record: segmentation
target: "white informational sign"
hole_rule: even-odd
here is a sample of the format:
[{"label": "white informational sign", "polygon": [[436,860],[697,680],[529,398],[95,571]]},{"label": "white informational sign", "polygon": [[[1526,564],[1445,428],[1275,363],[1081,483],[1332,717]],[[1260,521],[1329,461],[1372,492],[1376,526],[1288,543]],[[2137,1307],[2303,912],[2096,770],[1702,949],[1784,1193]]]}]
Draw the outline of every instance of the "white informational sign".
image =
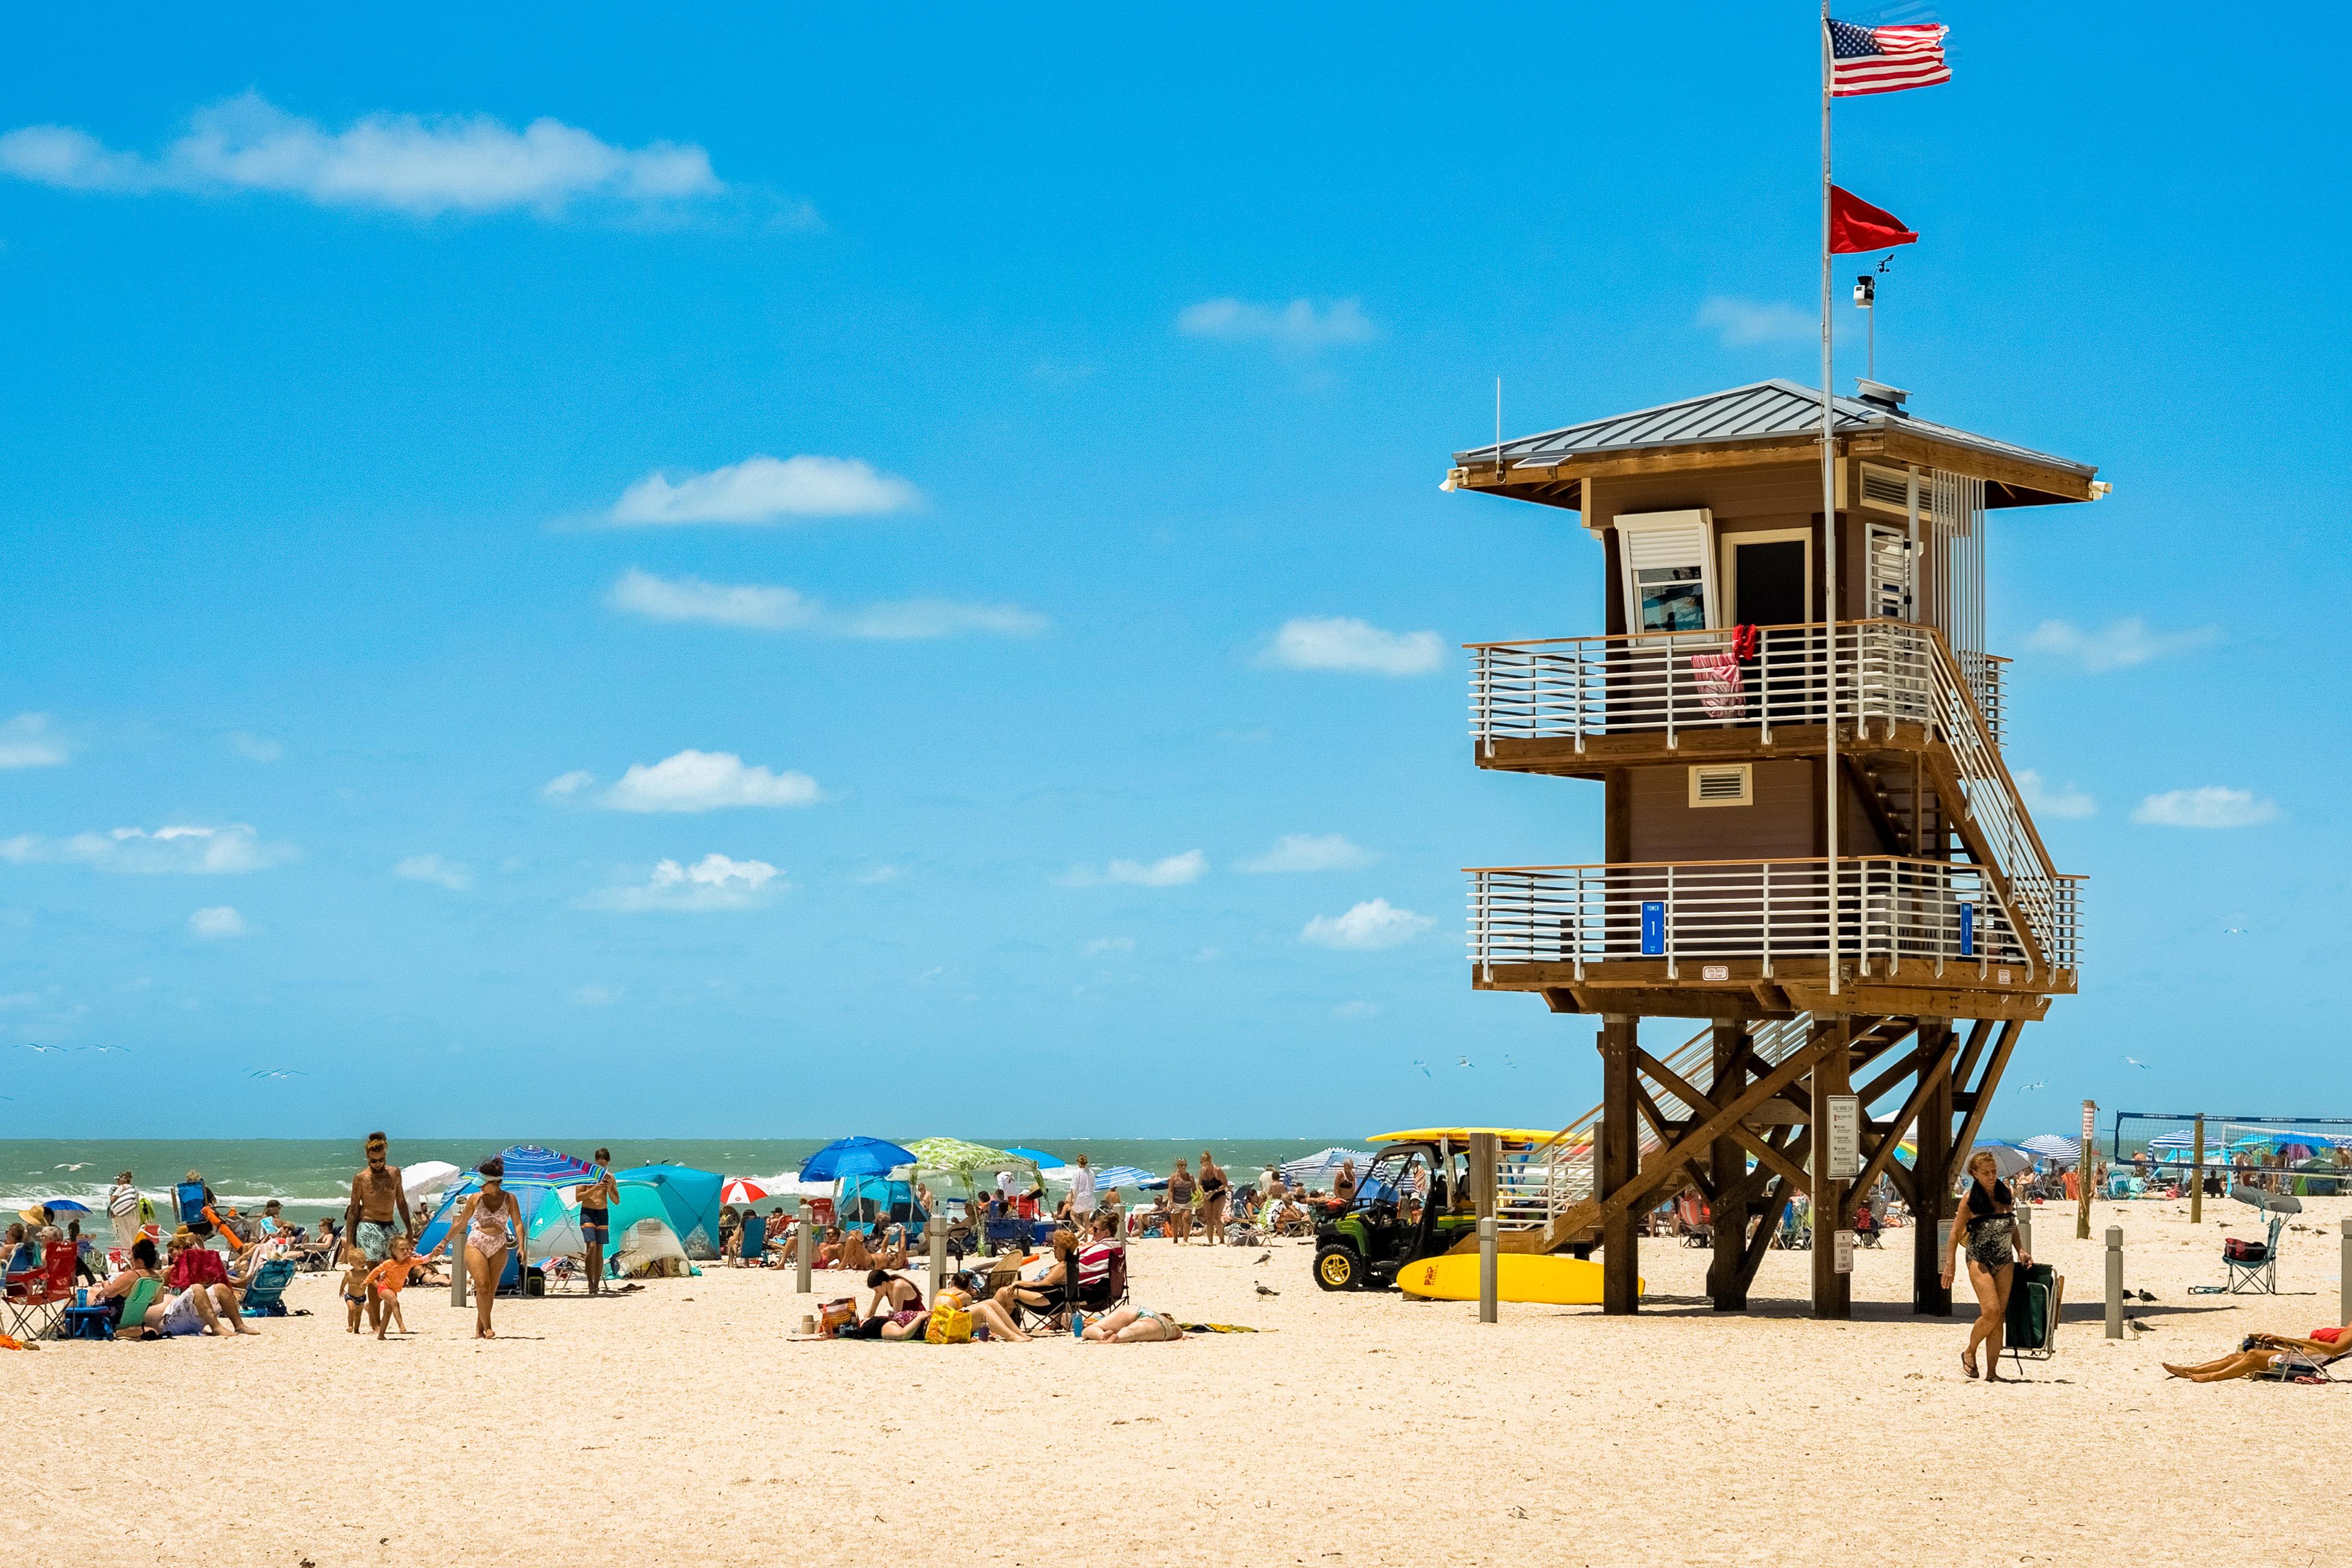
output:
[{"label": "white informational sign", "polygon": [[2095,1101],[2085,1100],[2083,1105],[2082,1137],[2082,1148],[2085,1163],[2091,1156],[2096,1143],[2096,1107]]},{"label": "white informational sign", "polygon": [[1857,1176],[1862,1169],[1860,1141],[1860,1100],[1855,1095],[1832,1095],[1826,1098],[1829,1118],[1827,1141],[1829,1153],[1828,1180],[1850,1180]]},{"label": "white informational sign", "polygon": [[1702,966],[1702,982],[1724,982],[1729,980],[1728,966],[1724,964],[1707,964]]},{"label": "white informational sign", "polygon": [[1850,1230],[1840,1230],[1834,1233],[1833,1269],[1836,1274],[1850,1275],[1853,1271],[1853,1254],[1856,1242],[1856,1234]]}]

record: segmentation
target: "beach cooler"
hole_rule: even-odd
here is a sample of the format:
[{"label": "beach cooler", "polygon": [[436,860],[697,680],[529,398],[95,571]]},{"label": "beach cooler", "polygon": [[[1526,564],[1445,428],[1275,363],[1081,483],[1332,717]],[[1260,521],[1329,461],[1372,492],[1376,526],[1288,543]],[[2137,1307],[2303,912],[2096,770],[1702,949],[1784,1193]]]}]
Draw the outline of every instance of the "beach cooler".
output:
[{"label": "beach cooler", "polygon": [[2054,1355],[2054,1337],[2063,1301],[2063,1281],[2048,1264],[2037,1264],[2014,1271],[2004,1326],[2004,1349],[2021,1362],[2025,1359],[2045,1360]]}]

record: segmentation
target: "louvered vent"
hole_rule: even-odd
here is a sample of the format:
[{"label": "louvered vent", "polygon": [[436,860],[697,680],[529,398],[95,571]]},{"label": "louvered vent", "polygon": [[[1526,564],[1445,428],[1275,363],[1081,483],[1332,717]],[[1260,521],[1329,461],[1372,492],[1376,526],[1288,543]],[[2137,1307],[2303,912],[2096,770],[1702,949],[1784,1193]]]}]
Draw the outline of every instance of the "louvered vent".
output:
[{"label": "louvered vent", "polygon": [[1906,470],[1864,462],[1861,466],[1861,501],[1864,506],[1906,515],[1909,508],[1909,477]]},{"label": "louvered vent", "polygon": [[1689,805],[1694,807],[1740,806],[1752,805],[1752,765],[1748,763],[1694,765],[1688,769]]}]

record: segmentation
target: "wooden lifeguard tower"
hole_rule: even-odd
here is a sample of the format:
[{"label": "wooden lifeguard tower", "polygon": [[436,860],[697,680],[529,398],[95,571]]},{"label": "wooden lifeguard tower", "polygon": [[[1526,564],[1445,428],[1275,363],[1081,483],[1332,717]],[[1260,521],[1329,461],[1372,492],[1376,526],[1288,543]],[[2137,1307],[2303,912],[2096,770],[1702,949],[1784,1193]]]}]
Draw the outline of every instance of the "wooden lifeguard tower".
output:
[{"label": "wooden lifeguard tower", "polygon": [[[1832,402],[1828,477],[1821,393],[1775,380],[1455,454],[1446,486],[1574,510],[1601,551],[1605,635],[1473,646],[1472,728],[1478,767],[1602,783],[1606,838],[1597,864],[1478,868],[1469,872],[1473,985],[1538,994],[1555,1012],[1599,1015],[1604,1101],[1546,1155],[1548,1181],[1582,1170],[1535,1223],[1502,1234],[1508,1250],[1602,1249],[1605,1310],[1636,1310],[1638,1217],[1690,1186],[1711,1205],[1716,1236],[1708,1290],[1717,1310],[1738,1310],[1791,1199],[1811,1197],[1815,1313],[1847,1316],[1849,1276],[1838,1268],[1853,1195],[1887,1175],[1915,1215],[1914,1310],[1948,1313],[1937,1243],[1958,1151],[1971,1146],[2023,1027],[2076,988],[2080,879],[2058,873],[2001,755],[2003,665],[1983,647],[1986,511],[2095,500],[2106,491],[2091,467],[1913,416],[1903,392],[1871,381]],[[1643,1018],[1710,1020],[1672,1049],[1642,1037]]]}]

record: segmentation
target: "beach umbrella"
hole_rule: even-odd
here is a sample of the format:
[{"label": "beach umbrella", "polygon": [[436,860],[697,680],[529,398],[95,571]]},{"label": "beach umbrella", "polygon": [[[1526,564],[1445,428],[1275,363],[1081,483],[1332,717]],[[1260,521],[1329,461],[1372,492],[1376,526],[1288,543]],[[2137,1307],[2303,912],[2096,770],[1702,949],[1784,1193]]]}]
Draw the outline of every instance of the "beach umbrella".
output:
[{"label": "beach umbrella", "polygon": [[1061,1157],[1037,1149],[1023,1146],[1009,1146],[1005,1152],[1028,1162],[1040,1169],[1054,1168],[1064,1166],[1067,1163]]},{"label": "beach umbrella", "polygon": [[57,1216],[77,1216],[90,1214],[91,1210],[88,1205],[76,1200],[63,1197],[53,1197],[44,1201],[45,1205]]},{"label": "beach umbrella", "polygon": [[429,1197],[440,1192],[462,1175],[458,1168],[447,1161],[424,1161],[402,1169],[402,1183],[411,1198]]},{"label": "beach umbrella", "polygon": [[915,1156],[908,1150],[887,1141],[858,1134],[833,1142],[805,1161],[798,1177],[803,1183],[833,1182],[847,1175],[885,1174],[896,1167],[915,1164]]},{"label": "beach umbrella", "polygon": [[1020,1169],[1033,1164],[1026,1157],[1008,1151],[947,1137],[933,1137],[917,1140],[905,1147],[918,1171],[941,1172],[969,1177],[972,1173]]},{"label": "beach umbrella", "polygon": [[768,1199],[771,1194],[769,1189],[759,1181],[748,1178],[738,1177],[728,1179],[720,1193],[721,1203],[729,1205],[755,1204]]},{"label": "beach umbrella", "polygon": [[525,1144],[509,1147],[499,1153],[504,1164],[504,1184],[510,1188],[520,1185],[554,1186],[590,1180],[599,1173],[598,1168],[583,1161],[541,1146]]},{"label": "beach umbrella", "polygon": [[[1968,1160],[1972,1162],[1979,1152],[1990,1152],[1995,1159],[1997,1178],[2003,1180],[2021,1173],[2032,1167],[2032,1157],[2020,1146],[2001,1142],[1979,1141],[1970,1151]],[[1969,1162],[1962,1162],[1963,1173]]]},{"label": "beach umbrella", "polygon": [[1327,1180],[1337,1173],[1345,1163],[1353,1161],[1359,1174],[1370,1167],[1374,1156],[1369,1152],[1335,1146],[1284,1163],[1279,1168],[1286,1181],[1305,1182]]},{"label": "beach umbrella", "polygon": [[2071,1164],[2080,1158],[2079,1142],[2060,1135],[2043,1134],[2024,1140],[2018,1147],[2037,1157]]},{"label": "beach umbrella", "polygon": [[1132,1187],[1154,1189],[1166,1185],[1167,1178],[1132,1165],[1113,1165],[1094,1172],[1097,1192],[1107,1192],[1124,1187]]},{"label": "beach umbrella", "polygon": [[[2150,1151],[2192,1150],[2195,1142],[2194,1130],[2179,1130],[2159,1134],[2149,1141]],[[2216,1146],[2209,1142],[2209,1149]]]}]

